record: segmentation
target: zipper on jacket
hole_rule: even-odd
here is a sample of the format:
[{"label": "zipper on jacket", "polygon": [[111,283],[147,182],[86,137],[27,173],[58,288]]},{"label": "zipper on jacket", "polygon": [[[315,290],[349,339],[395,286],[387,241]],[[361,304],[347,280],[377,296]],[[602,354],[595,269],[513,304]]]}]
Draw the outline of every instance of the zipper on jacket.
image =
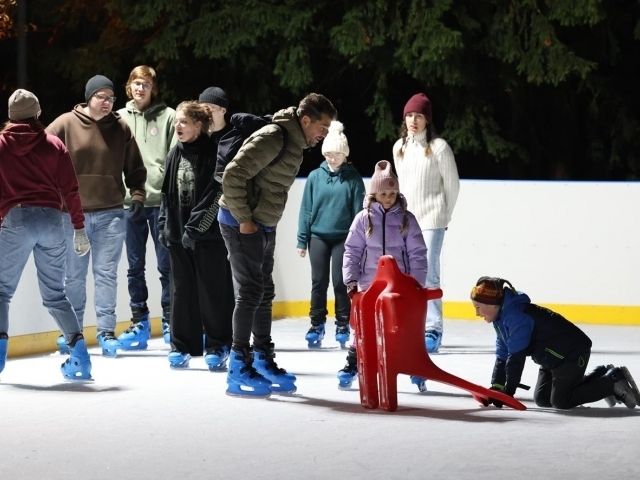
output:
[{"label": "zipper on jacket", "polygon": [[545,348],[545,351],[556,357],[560,359],[564,359],[565,357],[557,353],[551,349],[549,348]]},{"label": "zipper on jacket", "polygon": [[382,228],[382,255],[386,255],[386,213],[387,213],[383,208]]}]

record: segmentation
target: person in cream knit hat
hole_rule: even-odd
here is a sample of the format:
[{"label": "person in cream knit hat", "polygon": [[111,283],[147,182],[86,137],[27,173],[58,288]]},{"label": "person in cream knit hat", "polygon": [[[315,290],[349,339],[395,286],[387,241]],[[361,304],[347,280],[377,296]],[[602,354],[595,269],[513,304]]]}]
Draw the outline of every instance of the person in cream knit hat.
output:
[{"label": "person in cream knit hat", "polygon": [[342,276],[342,260],[344,253],[344,244],[354,217],[362,208],[365,190],[363,181],[359,173],[347,159],[350,151],[343,124],[337,121],[332,121],[322,146],[322,150],[325,160],[319,167],[311,172],[306,182],[300,211],[297,248],[300,256],[305,257],[308,248],[312,272],[312,286],[310,311],[311,327],[305,337],[309,348],[319,348],[324,337],[327,314],[327,291],[329,284],[330,272],[335,296],[336,340],[342,347],[349,340],[350,332],[349,326],[350,302]]},{"label": "person in cream knit hat", "polygon": [[[440,255],[446,230],[452,217],[459,190],[459,177],[453,152],[445,140],[437,137],[433,123],[432,106],[428,97],[422,92],[411,97],[404,107],[400,138],[393,147],[394,164],[410,211],[416,216],[423,234],[427,247],[428,264],[427,287],[440,288]],[[442,299],[429,302],[426,322],[425,337],[427,348],[430,353],[436,353],[441,345],[443,330]]]}]

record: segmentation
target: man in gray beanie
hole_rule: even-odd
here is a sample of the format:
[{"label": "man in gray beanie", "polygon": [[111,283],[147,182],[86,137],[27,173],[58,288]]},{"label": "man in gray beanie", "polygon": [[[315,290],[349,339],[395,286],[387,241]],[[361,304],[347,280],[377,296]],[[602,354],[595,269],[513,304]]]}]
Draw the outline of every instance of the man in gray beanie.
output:
[{"label": "man in gray beanie", "polygon": [[[94,278],[95,303],[98,342],[105,356],[115,356],[120,345],[114,334],[116,324],[117,266],[121,258],[126,224],[123,208],[126,184],[131,196],[131,218],[138,217],[143,213],[146,194],[145,185],[147,173],[137,145],[129,126],[117,113],[111,112],[115,101],[113,81],[102,75],[96,75],[87,82],[85,90],[86,103],[75,106],[73,110],[58,117],[47,127],[47,132],[60,138],[69,150],[77,175],[82,206],[88,220],[86,230],[92,246],[92,270]],[[66,285],[67,295],[73,306],[82,328],[86,302],[86,280],[90,255],[75,258],[68,252]],[[68,245],[71,240],[72,230],[69,215],[65,215],[65,227]],[[60,353],[65,353],[65,345],[59,340]]]}]

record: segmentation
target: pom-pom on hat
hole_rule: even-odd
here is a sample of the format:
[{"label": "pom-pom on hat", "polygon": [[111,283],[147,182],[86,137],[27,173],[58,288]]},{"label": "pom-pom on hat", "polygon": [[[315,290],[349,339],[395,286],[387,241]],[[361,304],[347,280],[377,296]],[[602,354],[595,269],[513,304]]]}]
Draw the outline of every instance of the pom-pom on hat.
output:
[{"label": "pom-pom on hat", "polygon": [[96,75],[87,82],[85,90],[85,98],[86,102],[89,102],[90,98],[99,90],[106,88],[108,88],[115,92],[115,88],[113,82],[105,76],[101,75]]},{"label": "pom-pom on hat", "polygon": [[38,117],[41,112],[40,105],[37,97],[32,93],[23,89],[18,89],[10,96],[8,103],[8,113],[9,119],[15,121],[28,119],[34,117]]},{"label": "pom-pom on hat", "polygon": [[328,133],[323,142],[322,149],[322,153],[335,152],[342,153],[347,157],[349,154],[349,148],[347,139],[343,132],[344,128],[343,123],[333,120],[329,126]]},{"label": "pom-pom on hat", "polygon": [[423,92],[418,94],[414,95],[409,99],[404,108],[403,114],[403,118],[407,116],[408,113],[415,112],[420,113],[425,116],[428,124],[432,123],[432,108],[431,103],[427,96]]},{"label": "pom-pom on hat", "polygon": [[374,173],[370,181],[368,193],[373,194],[381,192],[386,190],[399,192],[399,184],[398,179],[392,170],[390,162],[382,160],[376,164]]},{"label": "pom-pom on hat", "polygon": [[209,87],[200,94],[198,101],[201,103],[208,103],[212,104],[217,105],[223,108],[228,108],[228,101],[226,93],[221,88],[217,87]]},{"label": "pom-pom on hat", "polygon": [[471,300],[488,305],[501,305],[504,299],[505,292],[504,288],[504,284],[509,282],[502,279],[493,277],[488,277],[484,276],[479,279],[474,287],[472,288],[470,296]]}]

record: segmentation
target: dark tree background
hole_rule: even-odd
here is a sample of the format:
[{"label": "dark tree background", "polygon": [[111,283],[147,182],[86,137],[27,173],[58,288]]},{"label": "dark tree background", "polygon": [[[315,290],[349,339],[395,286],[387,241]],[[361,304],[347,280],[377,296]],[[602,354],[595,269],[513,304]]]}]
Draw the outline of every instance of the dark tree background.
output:
[{"label": "dark tree background", "polygon": [[[107,75],[116,83],[117,109],[125,104],[124,84],[133,66],[151,64],[159,74],[161,97],[171,106],[196,96],[211,84],[224,88],[231,100],[231,111],[271,112],[296,103],[309,91],[323,93],[335,103],[351,146],[351,158],[362,174],[369,177],[377,160],[390,158],[405,102],[414,93],[425,92],[433,102],[435,128],[452,145],[462,178],[602,180],[636,180],[640,175],[640,88],[636,71],[640,68],[640,2],[636,0],[314,0],[27,0],[28,88],[40,98],[45,124],[83,100],[86,80],[97,73]],[[0,101],[3,106],[17,84],[16,0],[0,0]],[[311,152],[300,173],[305,176],[321,159],[318,147]]]}]

